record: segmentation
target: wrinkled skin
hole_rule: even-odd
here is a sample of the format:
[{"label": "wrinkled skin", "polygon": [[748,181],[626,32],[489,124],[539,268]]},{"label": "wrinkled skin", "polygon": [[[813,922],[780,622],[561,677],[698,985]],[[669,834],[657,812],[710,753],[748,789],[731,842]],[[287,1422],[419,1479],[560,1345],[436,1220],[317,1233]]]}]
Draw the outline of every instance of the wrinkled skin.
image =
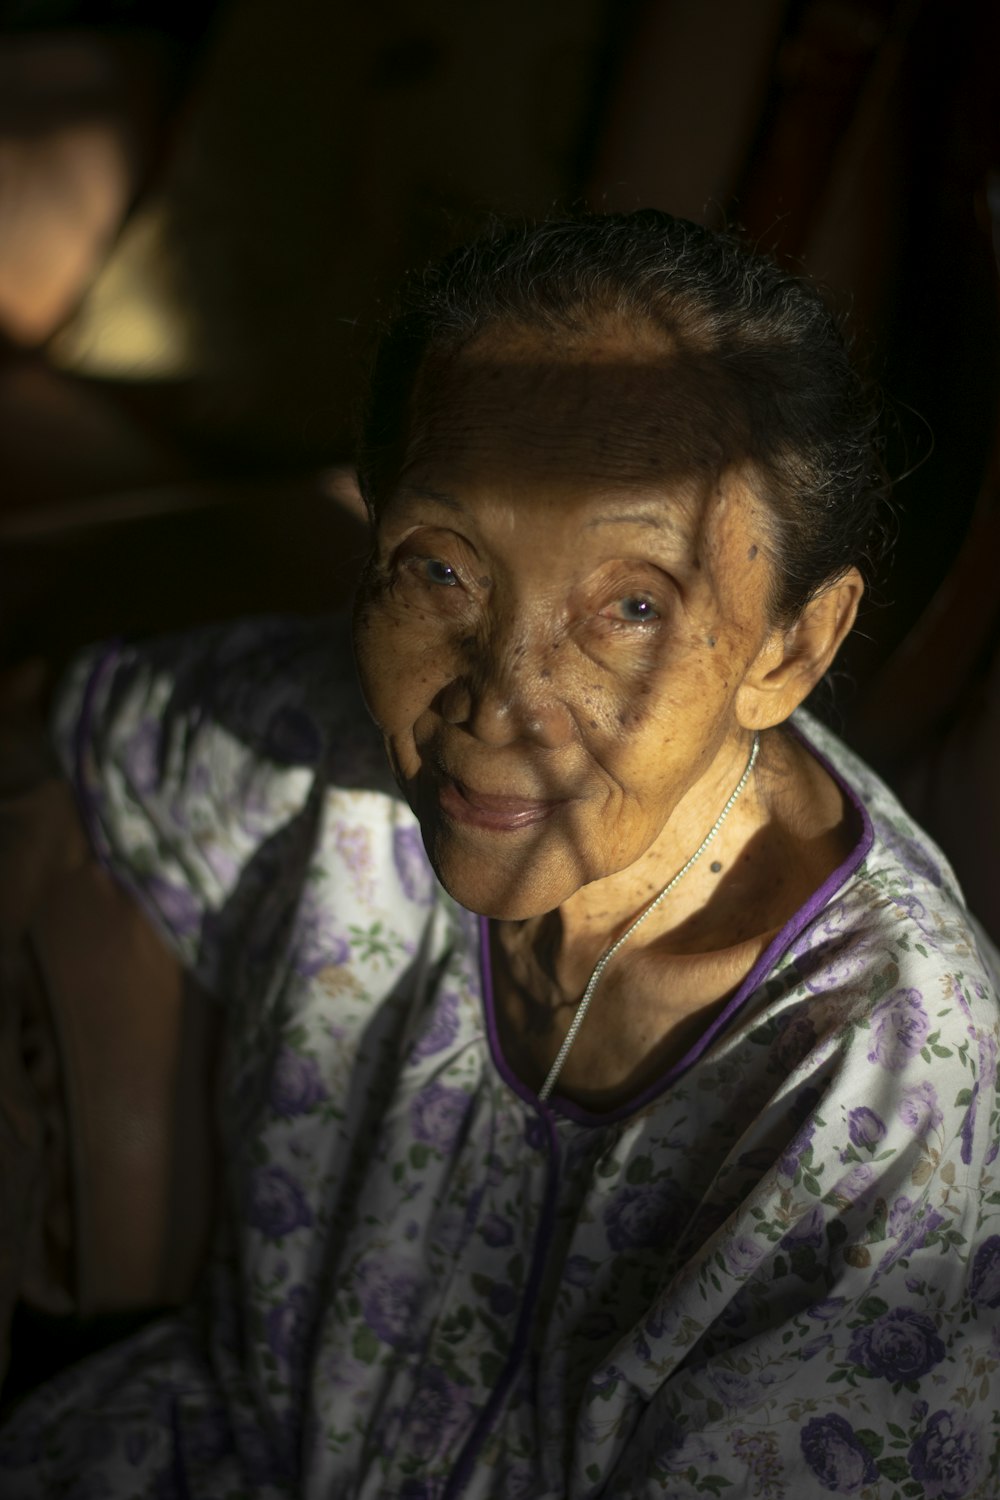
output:
[{"label": "wrinkled skin", "polygon": [[[650,435],[657,412],[679,406],[669,349],[609,329],[571,347],[551,348],[534,335],[496,337],[474,344],[444,369],[424,374],[413,399],[411,425],[392,486],[378,504],[377,550],[356,607],[355,640],[362,687],[442,884],[467,908],[502,920],[536,948],[546,914],[558,912],[565,989],[576,993],[598,953],[698,846],[744,769],[755,731],[782,721],[812,686],[853,618],[860,582],[823,615],[823,628],[778,626],[771,618],[770,519],[745,466],[682,473],[669,443]],[[748,841],[772,817],[764,797],[749,793],[731,819],[733,836]],[[696,913],[711,889],[707,860],[678,889],[675,917]]]}]

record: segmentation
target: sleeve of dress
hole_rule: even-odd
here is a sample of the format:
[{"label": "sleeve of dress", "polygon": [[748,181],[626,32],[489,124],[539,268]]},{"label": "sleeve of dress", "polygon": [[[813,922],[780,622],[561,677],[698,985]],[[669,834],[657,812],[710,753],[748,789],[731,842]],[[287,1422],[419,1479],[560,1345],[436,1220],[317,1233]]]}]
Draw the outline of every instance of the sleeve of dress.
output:
[{"label": "sleeve of dress", "polygon": [[110,644],[87,652],[70,670],[56,698],[53,727],[57,752],[72,782],[94,850],[121,883],[131,890],[183,961],[210,991],[228,998],[247,962],[266,963],[287,944],[315,828],[326,727],[316,703],[317,675],[326,693],[339,682],[334,641],[323,644],[317,624],[264,620],[208,629],[136,645]]},{"label": "sleeve of dress", "polygon": [[967,973],[935,974],[923,989],[904,984],[840,1022],[807,1064],[825,1081],[778,1161],[719,1231],[684,1286],[674,1285],[650,1315],[661,1348],[683,1350],[669,1377],[649,1391],[618,1480],[622,1493],[644,1497],[755,1496],[786,1500],[856,1494],[866,1500],[994,1500],[1000,1491],[1000,1178],[996,1163],[1000,1124],[997,1093],[998,1002],[981,966]]}]

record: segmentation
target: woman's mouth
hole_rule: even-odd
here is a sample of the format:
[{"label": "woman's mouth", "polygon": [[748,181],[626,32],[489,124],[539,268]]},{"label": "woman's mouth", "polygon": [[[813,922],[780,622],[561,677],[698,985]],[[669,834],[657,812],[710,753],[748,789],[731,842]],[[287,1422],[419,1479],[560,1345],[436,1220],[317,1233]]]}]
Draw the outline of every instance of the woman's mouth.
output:
[{"label": "woman's mouth", "polygon": [[493,831],[515,831],[543,821],[562,805],[560,800],[547,800],[490,794],[474,790],[448,777],[440,784],[439,805],[445,816],[456,822]]}]

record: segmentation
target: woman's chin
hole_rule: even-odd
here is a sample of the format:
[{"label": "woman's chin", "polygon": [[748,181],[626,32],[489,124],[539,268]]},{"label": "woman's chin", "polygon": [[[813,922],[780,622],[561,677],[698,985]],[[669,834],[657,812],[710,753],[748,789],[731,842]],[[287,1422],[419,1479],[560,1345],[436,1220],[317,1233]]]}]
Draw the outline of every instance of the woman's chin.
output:
[{"label": "woman's chin", "polygon": [[500,921],[523,921],[552,911],[575,892],[581,882],[571,879],[557,879],[530,868],[523,869],[496,860],[455,858],[450,853],[440,857],[441,851],[430,851],[431,860],[441,885],[458,904],[477,915]]}]

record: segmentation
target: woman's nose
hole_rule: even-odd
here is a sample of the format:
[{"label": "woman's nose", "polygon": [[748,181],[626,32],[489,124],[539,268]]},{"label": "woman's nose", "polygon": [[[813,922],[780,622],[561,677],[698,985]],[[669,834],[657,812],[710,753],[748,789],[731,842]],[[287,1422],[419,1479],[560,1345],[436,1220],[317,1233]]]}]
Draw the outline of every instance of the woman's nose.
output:
[{"label": "woman's nose", "polygon": [[483,743],[497,747],[525,739],[547,748],[557,748],[573,737],[573,721],[567,706],[542,677],[538,668],[523,660],[516,667],[503,669],[481,667],[456,675],[440,693],[439,709],[446,722],[462,726]]}]

